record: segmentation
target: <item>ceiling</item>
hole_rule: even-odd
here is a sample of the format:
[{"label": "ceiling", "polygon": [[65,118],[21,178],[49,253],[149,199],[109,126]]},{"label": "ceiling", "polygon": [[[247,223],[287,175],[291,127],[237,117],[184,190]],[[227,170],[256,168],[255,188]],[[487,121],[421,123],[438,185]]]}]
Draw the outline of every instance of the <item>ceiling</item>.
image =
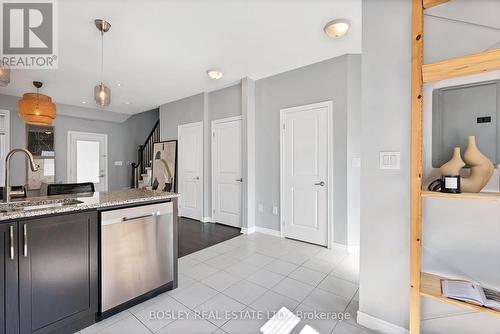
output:
[{"label": "ceiling", "polygon": [[[105,34],[105,54],[104,81],[112,90],[112,104],[106,110],[131,114],[138,113],[177,99],[226,86],[246,76],[257,79],[348,53],[361,53],[361,0],[178,0],[174,1],[146,0],[142,1],[124,0],[59,0],[59,68],[55,70],[12,70],[11,83],[7,88],[0,88],[0,93],[19,96],[33,89],[31,82],[37,80],[44,82],[43,93],[51,96],[55,102],[91,108],[97,108],[93,100],[93,88],[100,80],[100,36],[92,21],[96,18],[103,18],[112,22],[111,30]],[[351,21],[351,30],[344,38],[334,40],[327,37],[322,30],[325,23],[336,18],[345,18]],[[208,79],[205,71],[210,68],[218,68],[225,74],[219,82]]]}]

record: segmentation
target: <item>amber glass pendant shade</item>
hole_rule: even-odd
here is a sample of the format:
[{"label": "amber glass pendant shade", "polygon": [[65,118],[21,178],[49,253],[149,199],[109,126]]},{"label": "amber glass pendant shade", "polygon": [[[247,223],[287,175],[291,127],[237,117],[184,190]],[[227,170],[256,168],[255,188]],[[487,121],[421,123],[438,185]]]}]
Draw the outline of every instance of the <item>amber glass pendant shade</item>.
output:
[{"label": "amber glass pendant shade", "polygon": [[105,85],[103,83],[99,83],[101,84],[95,86],[94,91],[94,96],[95,100],[98,105],[103,107],[105,106],[109,106],[111,99],[111,92],[109,88]]},{"label": "amber glass pendant shade", "polygon": [[[56,107],[49,96],[41,94],[37,92],[38,93],[26,93],[18,102],[18,108],[19,114],[26,124],[43,126],[50,125],[57,115],[56,111]],[[38,82],[34,82],[35,87],[40,88],[42,84]]]}]

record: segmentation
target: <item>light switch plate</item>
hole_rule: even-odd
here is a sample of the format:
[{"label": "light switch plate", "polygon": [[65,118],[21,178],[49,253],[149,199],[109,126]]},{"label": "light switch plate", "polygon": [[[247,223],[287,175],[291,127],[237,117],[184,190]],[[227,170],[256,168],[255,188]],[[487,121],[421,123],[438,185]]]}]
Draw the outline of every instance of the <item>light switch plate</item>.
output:
[{"label": "light switch plate", "polygon": [[351,167],[356,168],[360,168],[361,166],[361,158],[359,157],[353,157],[351,160]]},{"label": "light switch plate", "polygon": [[272,211],[274,215],[278,215],[278,207],[274,206],[272,209]]},{"label": "light switch plate", "polygon": [[114,165],[117,166],[123,166],[123,161],[114,161]]},{"label": "light switch plate", "polygon": [[381,151],[380,154],[380,169],[382,169],[399,170],[401,165],[401,153],[398,151]]}]

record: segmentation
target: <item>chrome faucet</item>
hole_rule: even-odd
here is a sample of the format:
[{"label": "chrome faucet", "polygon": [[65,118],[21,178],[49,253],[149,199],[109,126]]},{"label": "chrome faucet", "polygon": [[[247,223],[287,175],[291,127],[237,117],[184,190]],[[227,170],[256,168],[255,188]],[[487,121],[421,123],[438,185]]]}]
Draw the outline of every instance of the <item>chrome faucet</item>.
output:
[{"label": "chrome faucet", "polygon": [[10,180],[10,160],[13,155],[18,152],[23,152],[28,158],[30,163],[30,167],[33,172],[35,172],[38,170],[39,166],[35,164],[34,159],[32,155],[29,151],[25,149],[24,149],[19,148],[11,150],[6,156],[5,161],[5,184],[3,194],[3,201],[5,202],[9,202],[11,198],[10,191],[11,193]]}]

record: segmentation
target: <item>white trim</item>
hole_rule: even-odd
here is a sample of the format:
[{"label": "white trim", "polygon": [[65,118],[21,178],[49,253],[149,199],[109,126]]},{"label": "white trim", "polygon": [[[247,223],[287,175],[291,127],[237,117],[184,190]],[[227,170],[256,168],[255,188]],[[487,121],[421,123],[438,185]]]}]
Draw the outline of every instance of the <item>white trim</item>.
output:
[{"label": "white trim", "polygon": [[[221,119],[213,120],[211,122],[210,134],[211,140],[211,158],[210,156],[211,162],[211,199],[212,219],[217,220],[215,209],[217,207],[215,201],[216,196],[215,195],[216,190],[215,183],[215,171],[214,164],[215,166],[214,154],[215,138],[213,134],[215,125],[229,122],[240,121],[243,127],[242,116],[240,115],[238,116],[230,117]],[[247,234],[244,230],[249,230],[243,227],[242,220],[243,210],[240,209],[240,226],[231,225],[226,223],[223,224],[230,226],[236,227],[241,229],[242,227],[242,233]],[[243,170],[243,157],[241,157],[242,161],[242,172]],[[245,205],[242,197],[241,204]],[[243,143],[243,138],[241,138],[241,139]],[[248,234],[253,233],[254,229],[253,231]],[[243,190],[243,186],[241,189]]]},{"label": "white trim", "polygon": [[279,230],[276,230],[262,227],[256,226],[255,227],[255,232],[269,235],[277,237],[281,237],[281,234]]},{"label": "white trim", "polygon": [[348,253],[348,247],[346,245],[334,242],[331,248],[336,251],[343,252],[346,254]]},{"label": "white trim", "polygon": [[408,330],[402,327],[393,324],[381,319],[372,316],[362,312],[358,310],[357,315],[357,320],[358,324],[373,330],[388,334],[408,334],[409,332]]},{"label": "white trim", "polygon": [[256,232],[256,227],[254,226],[255,227],[246,228],[242,227],[241,229],[241,233],[246,234],[252,234]]},{"label": "white trim", "polygon": [[[194,127],[201,126],[201,136],[202,144],[201,148],[200,171],[200,176],[201,192],[199,200],[200,200],[200,211],[198,217],[187,217],[193,219],[198,219],[203,222],[204,204],[204,146],[205,137],[204,134],[204,121],[199,121],[201,122],[196,122],[178,125],[177,133],[178,135],[178,169],[178,191],[181,195],[183,193],[182,188],[182,174],[183,176],[182,167],[182,151],[180,148],[182,147],[181,140],[181,129],[184,128]],[[181,206],[182,196],[179,201],[179,215],[182,215],[182,204]]]},{"label": "white trim", "polygon": [[212,217],[202,217],[201,220],[201,222],[206,223],[214,223],[214,220],[213,222]]},{"label": "white trim", "polygon": [[360,246],[358,245],[348,245],[347,248],[347,252],[350,254],[360,254]]},{"label": "white trim", "polygon": [[[10,128],[10,111],[8,110],[4,110],[0,109],[0,114],[3,114],[5,117],[5,154],[4,156],[0,156],[0,158],[4,163],[5,165],[5,158],[8,153],[10,150],[10,135],[11,137]],[[5,185],[5,175],[3,174],[3,176],[0,181],[0,186],[4,187]],[[5,166],[4,164],[2,173],[6,173],[5,172]]]},{"label": "white trim", "polygon": [[328,178],[327,182],[328,186],[328,216],[327,247],[331,249],[333,247],[334,233],[334,217],[333,213],[334,205],[333,201],[334,197],[334,182],[333,178],[334,174],[333,151],[334,147],[333,138],[333,103],[331,100],[322,102],[288,108],[282,109],[280,111],[280,180],[280,233],[281,237],[284,237],[284,216],[283,195],[284,191],[283,176],[284,165],[283,156],[283,145],[284,131],[283,127],[285,114],[290,112],[303,111],[310,109],[315,109],[323,107],[327,108],[328,137],[327,150],[328,154],[327,161]]},{"label": "white trim", "polygon": [[104,140],[104,152],[103,157],[104,163],[104,176],[105,174],[104,183],[104,190],[108,192],[108,182],[109,178],[108,169],[108,135],[103,133],[84,132],[76,131],[67,131],[67,179],[68,183],[76,182],[76,178],[73,178],[72,173],[72,168],[73,162],[71,142],[73,135],[78,135],[87,136],[85,135],[94,136],[101,136]]}]

